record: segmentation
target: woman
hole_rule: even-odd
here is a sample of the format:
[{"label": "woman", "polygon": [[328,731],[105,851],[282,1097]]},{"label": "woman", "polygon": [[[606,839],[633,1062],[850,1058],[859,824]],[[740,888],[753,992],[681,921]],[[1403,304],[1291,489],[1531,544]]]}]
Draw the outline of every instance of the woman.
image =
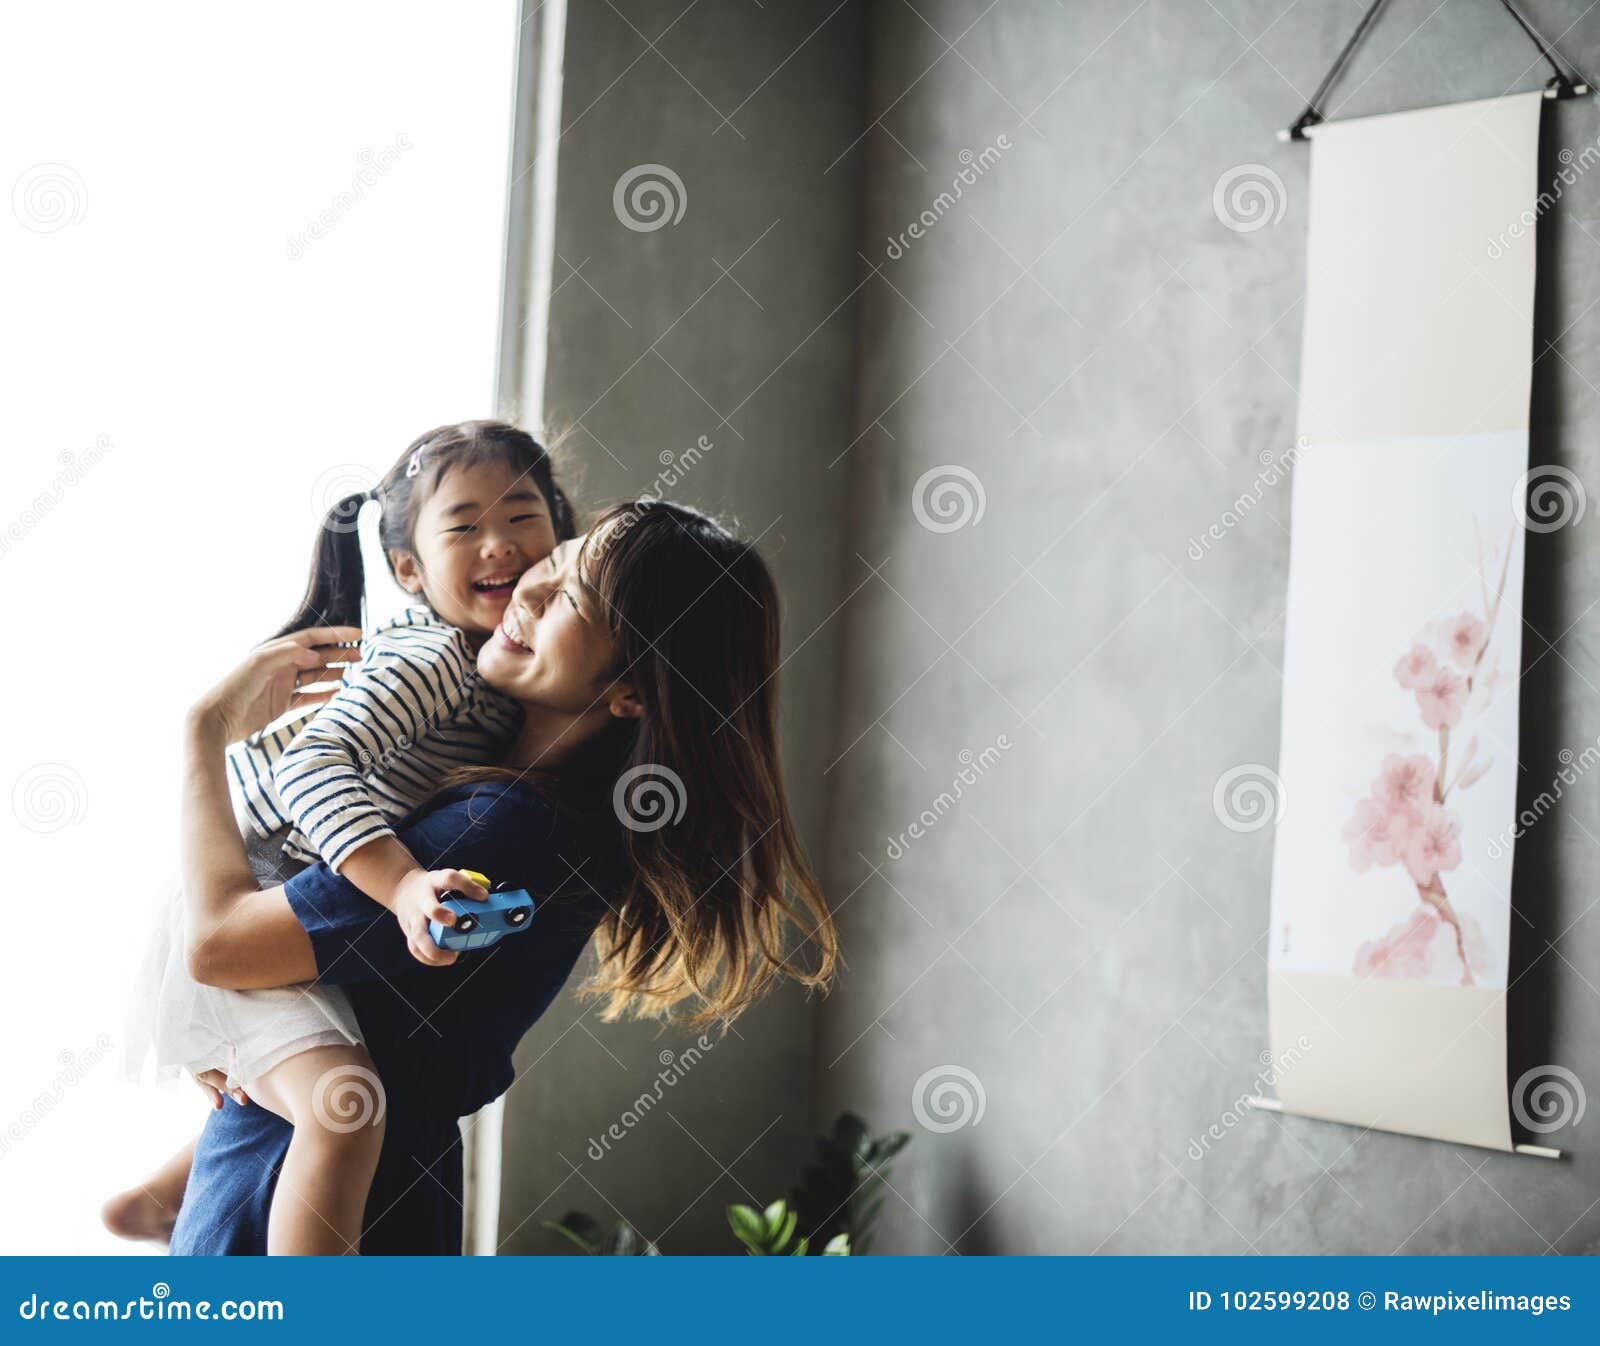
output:
[{"label": "woman", "polygon": [[[502,625],[479,654],[484,679],[522,705],[524,722],[501,767],[462,771],[401,830],[400,840],[433,871],[478,870],[537,899],[532,927],[487,950],[456,957],[432,952],[420,912],[396,922],[322,864],[276,888],[259,889],[229,807],[222,749],[307,698],[294,690],[300,677],[314,684],[339,656],[315,643],[341,637],[337,630],[306,631],[264,645],[192,709],[186,726],[182,872],[202,914],[189,928],[191,971],[207,984],[246,989],[318,980],[344,987],[353,1005],[379,1078],[329,1082],[328,1125],[360,1125],[382,1106],[387,1130],[367,1209],[361,1252],[421,1254],[460,1251],[461,1153],[458,1119],[500,1096],[513,1082],[512,1051],[562,986],[591,935],[600,959],[585,993],[605,998],[604,1019],[630,1015],[729,1021],[784,976],[824,988],[837,953],[831,920],[791,824],[777,756],[775,679],[779,648],[776,589],[758,553],[705,517],[676,505],[642,502],[616,508],[521,578]],[[290,1128],[276,1114],[237,1100],[212,1113],[196,1151],[170,1247],[174,1253],[258,1253]],[[801,967],[785,944],[788,924],[812,947],[814,967]],[[409,947],[431,952],[432,967],[416,961]]]}]

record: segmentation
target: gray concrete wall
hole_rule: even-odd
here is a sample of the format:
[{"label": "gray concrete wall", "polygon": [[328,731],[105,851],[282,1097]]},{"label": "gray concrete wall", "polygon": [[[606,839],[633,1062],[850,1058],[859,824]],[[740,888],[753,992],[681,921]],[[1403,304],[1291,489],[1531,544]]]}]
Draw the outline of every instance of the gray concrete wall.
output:
[{"label": "gray concrete wall", "polygon": [[[727,516],[760,541],[784,592],[788,662],[782,672],[785,749],[800,829],[819,862],[823,848],[828,760],[835,739],[840,622],[831,619],[843,585],[839,521],[847,475],[825,467],[849,437],[860,153],[845,152],[863,121],[862,17],[851,5],[814,33],[832,6],[707,3],[688,10],[621,0],[615,5],[573,2],[568,19],[549,366],[544,399],[550,421],[568,431],[569,479],[591,507],[650,490]],[[677,1253],[729,1250],[723,1205],[777,1198],[794,1178],[812,1126],[815,1005],[791,991],[763,1003],[654,1101],[662,1060],[695,1044],[695,1032],[599,1023],[593,1007],[564,996],[524,1043],[507,1105],[501,1223],[505,1253],[563,1250],[540,1224],[576,1207],[608,1220],[621,1215]],[[614,186],[637,165],[667,166],[681,179],[682,218],[649,232],[626,228],[613,207]],[[651,1106],[597,1161],[587,1147],[648,1091]],[[703,436],[711,445],[674,485],[660,455],[681,461]]]},{"label": "gray concrete wall", "polygon": [[[567,55],[549,408],[575,422],[593,500],[637,489],[703,432],[716,447],[673,494],[736,514],[774,553],[791,607],[786,693],[792,783],[841,920],[849,966],[813,1037],[813,1007],[789,994],[753,1014],[599,1162],[584,1150],[692,1036],[599,1025],[565,1000],[528,1041],[509,1103],[503,1221],[507,1252],[552,1249],[537,1223],[573,1206],[626,1215],[677,1252],[722,1249],[721,1204],[775,1194],[790,1180],[811,1126],[844,1106],[916,1136],[894,1171],[882,1252],[1564,1252],[1600,1250],[1600,1160],[1577,1127],[1549,1138],[1572,1154],[1558,1165],[1267,1114],[1247,1115],[1196,1161],[1187,1147],[1255,1085],[1265,1035],[1265,943],[1271,835],[1230,833],[1212,815],[1212,785],[1231,765],[1276,762],[1289,494],[1280,485],[1199,563],[1185,550],[1293,439],[1302,306],[1307,150],[1275,141],[1349,33],[1359,6],[1242,0],[754,6],[705,0],[684,14],[640,3],[573,6]],[[1514,1067],[1558,1062],[1599,1088],[1600,916],[1594,915],[1596,785],[1584,780],[1519,850],[1512,1000]],[[1600,669],[1586,614],[1600,594],[1592,524],[1529,540],[1522,769],[1531,796],[1600,731]],[[1542,226],[1533,457],[1596,478],[1600,180],[1582,179]],[[1393,0],[1332,98],[1332,114],[1355,115],[1535,87],[1532,50],[1498,6]],[[688,191],[683,219],[651,234],[619,227],[610,196],[620,174],[649,161],[673,167]],[[1219,177],[1257,162],[1284,182],[1283,219],[1254,233],[1230,232],[1211,207]],[[922,526],[912,502],[923,474],[954,464],[982,483],[982,521],[947,533]],[[1529,0],[1532,16],[1580,65],[1600,66],[1600,19],[1575,0]],[[1600,109],[1590,102],[1550,108],[1544,157],[1596,140]],[[966,769],[974,781],[923,837],[891,845]],[[978,1086],[982,1120],[945,1131]],[[897,236],[930,209],[938,218],[919,240]],[[964,167],[976,180],[936,208]]]},{"label": "gray concrete wall", "polygon": [[[1185,550],[1293,439],[1305,241],[1307,148],[1276,143],[1356,21],[1361,5],[1155,0],[1151,3],[883,4],[871,10],[872,107],[864,249],[883,270],[866,288],[847,586],[867,581],[850,605],[830,856],[852,969],[822,1017],[821,1098],[917,1133],[893,1180],[883,1251],[1186,1253],[1593,1252],[1600,1248],[1600,1163],[1587,1123],[1551,1137],[1572,1156],[1559,1164],[1261,1113],[1246,1116],[1196,1161],[1187,1147],[1253,1086],[1265,1037],[1265,945],[1272,833],[1234,834],[1212,815],[1212,786],[1229,766],[1277,761],[1289,494],[1279,486],[1199,563]],[[1600,1090],[1600,916],[1595,915],[1596,782],[1584,779],[1518,852],[1513,1067],[1558,1062]],[[1537,87],[1532,48],[1498,6],[1393,0],[1335,94],[1332,114],[1356,115]],[[1533,458],[1596,477],[1600,176],[1580,180],[1542,226]],[[1588,610],[1600,596],[1593,520],[1529,543],[1522,769],[1531,794],[1556,777],[1559,751],[1595,741],[1600,674]],[[1226,171],[1264,163],[1283,179],[1287,209],[1277,225],[1237,234],[1218,223],[1211,192]],[[911,503],[920,474],[953,463],[978,474],[987,505],[979,524],[941,535],[918,524]],[[913,1121],[913,1090],[925,1072],[957,1066],[982,1082],[982,1120],[943,1133]],[[887,843],[952,784],[964,750],[979,754],[1004,734],[1013,744],[900,860]],[[1580,65],[1600,66],[1600,18],[1576,0],[1538,0],[1529,13]],[[885,245],[949,187],[962,164],[1004,134],[1015,145],[898,258]],[[1594,102],[1554,106],[1546,123],[1547,182],[1556,149],[1594,143],[1600,115]]]}]

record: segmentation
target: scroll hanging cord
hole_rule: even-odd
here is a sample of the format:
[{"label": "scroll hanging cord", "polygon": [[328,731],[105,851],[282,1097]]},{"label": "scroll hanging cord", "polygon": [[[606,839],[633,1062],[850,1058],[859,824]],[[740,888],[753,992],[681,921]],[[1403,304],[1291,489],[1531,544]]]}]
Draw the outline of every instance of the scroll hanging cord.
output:
[{"label": "scroll hanging cord", "polygon": [[[1330,68],[1317,87],[1306,107],[1285,134],[1291,139],[1305,139],[1305,128],[1324,121],[1320,106],[1356,47],[1367,33],[1386,0],[1373,0]],[[1516,22],[1554,72],[1545,87],[1554,91],[1556,98],[1574,97],[1588,83],[1580,71],[1576,81],[1562,70],[1552,49],[1509,0],[1499,0],[1502,6]]]}]

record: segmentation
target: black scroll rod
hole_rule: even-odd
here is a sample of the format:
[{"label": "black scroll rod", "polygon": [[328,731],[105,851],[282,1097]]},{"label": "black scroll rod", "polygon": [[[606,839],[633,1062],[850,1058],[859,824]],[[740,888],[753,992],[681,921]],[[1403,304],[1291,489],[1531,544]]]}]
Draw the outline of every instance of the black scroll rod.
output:
[{"label": "black scroll rod", "polygon": [[[1354,50],[1370,29],[1386,0],[1373,0],[1333,64],[1316,89],[1306,107],[1291,126],[1278,132],[1278,139],[1285,141],[1306,139],[1306,128],[1324,122],[1320,106]],[[1571,76],[1563,71],[1551,48],[1509,0],[1500,0],[1501,4],[1532,42],[1554,73],[1543,88],[1546,98],[1567,99],[1590,94],[1590,84],[1574,66]]]}]

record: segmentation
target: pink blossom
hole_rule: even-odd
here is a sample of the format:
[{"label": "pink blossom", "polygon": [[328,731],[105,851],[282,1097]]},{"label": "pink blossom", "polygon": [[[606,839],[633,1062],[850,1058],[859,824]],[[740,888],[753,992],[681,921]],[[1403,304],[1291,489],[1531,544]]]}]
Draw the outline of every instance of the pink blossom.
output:
[{"label": "pink blossom", "polygon": [[1419,886],[1428,887],[1440,872],[1454,869],[1461,861],[1460,835],[1461,825],[1454,812],[1439,805],[1431,805],[1422,817],[1420,822],[1410,833],[1403,856],[1408,871]]},{"label": "pink blossom", "polygon": [[1467,683],[1447,668],[1437,667],[1427,681],[1416,688],[1416,696],[1424,724],[1431,729],[1452,727],[1459,722],[1467,697]]},{"label": "pink blossom", "polygon": [[1464,612],[1447,626],[1444,635],[1445,648],[1449,656],[1458,667],[1470,672],[1475,665],[1487,641],[1488,631],[1484,621],[1470,613]]},{"label": "pink blossom", "polygon": [[1433,800],[1437,774],[1435,764],[1428,758],[1419,754],[1402,757],[1398,754],[1388,754],[1384,759],[1381,775],[1373,785],[1374,797],[1392,809],[1402,809],[1421,813]]},{"label": "pink blossom", "polygon": [[[1432,909],[1419,905],[1405,922],[1392,927],[1382,939],[1362,943],[1357,951],[1353,970],[1356,975],[1420,981],[1446,980],[1450,972],[1459,972],[1459,962],[1452,933]],[[1435,974],[1446,973],[1446,978]]]},{"label": "pink blossom", "polygon": [[1397,662],[1394,670],[1397,680],[1402,687],[1409,689],[1419,688],[1431,680],[1438,666],[1433,651],[1419,642]]},{"label": "pink blossom", "polygon": [[[1462,984],[1465,978],[1454,930],[1431,906],[1419,905],[1405,921],[1392,927],[1382,939],[1363,943],[1357,950],[1353,970],[1356,975],[1454,985]],[[1462,917],[1463,940],[1471,968],[1479,976],[1488,975],[1489,947],[1477,922],[1467,915]]]},{"label": "pink blossom", "polygon": [[1364,872],[1373,865],[1385,866],[1399,862],[1408,852],[1413,832],[1420,822],[1419,814],[1406,807],[1397,807],[1383,800],[1370,797],[1358,801],[1353,815],[1343,830],[1342,836],[1350,848],[1350,862],[1357,873]]}]

